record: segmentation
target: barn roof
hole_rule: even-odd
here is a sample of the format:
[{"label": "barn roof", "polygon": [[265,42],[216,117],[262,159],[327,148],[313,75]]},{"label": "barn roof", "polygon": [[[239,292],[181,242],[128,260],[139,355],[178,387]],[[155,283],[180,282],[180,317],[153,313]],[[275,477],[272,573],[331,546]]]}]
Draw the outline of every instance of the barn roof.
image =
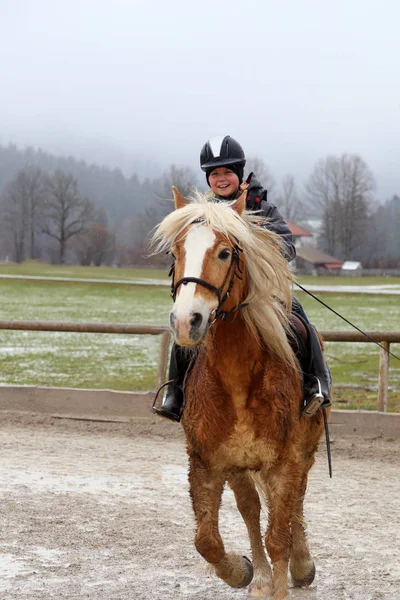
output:
[{"label": "barn roof", "polygon": [[343,261],[322,252],[315,248],[309,247],[303,247],[299,248],[296,248],[296,253],[297,257],[313,264],[314,265],[323,265],[329,268],[339,268],[343,265]]},{"label": "barn roof", "polygon": [[287,223],[291,232],[293,236],[298,237],[311,237],[314,235],[307,230],[289,221]]}]

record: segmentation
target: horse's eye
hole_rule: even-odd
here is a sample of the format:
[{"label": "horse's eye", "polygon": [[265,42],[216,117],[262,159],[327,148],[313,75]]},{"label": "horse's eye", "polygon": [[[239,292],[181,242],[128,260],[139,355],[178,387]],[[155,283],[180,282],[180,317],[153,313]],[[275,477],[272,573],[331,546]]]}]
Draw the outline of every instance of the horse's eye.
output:
[{"label": "horse's eye", "polygon": [[218,258],[223,261],[226,262],[230,256],[230,251],[226,249],[224,249],[220,251],[218,255]]}]

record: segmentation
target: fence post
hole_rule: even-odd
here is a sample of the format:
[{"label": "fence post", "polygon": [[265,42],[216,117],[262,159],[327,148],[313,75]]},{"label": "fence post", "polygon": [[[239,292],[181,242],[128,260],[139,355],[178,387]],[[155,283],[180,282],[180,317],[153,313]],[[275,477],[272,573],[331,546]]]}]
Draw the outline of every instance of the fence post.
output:
[{"label": "fence post", "polygon": [[161,347],[159,367],[157,377],[157,389],[166,381],[166,376],[169,358],[169,349],[170,345],[171,333],[170,329],[167,329],[162,335],[161,343]]},{"label": "fence post", "polygon": [[388,381],[389,359],[389,355],[390,343],[386,341],[381,342],[383,347],[380,351],[379,372],[378,386],[377,409],[378,411],[385,412],[387,411],[388,393]]}]

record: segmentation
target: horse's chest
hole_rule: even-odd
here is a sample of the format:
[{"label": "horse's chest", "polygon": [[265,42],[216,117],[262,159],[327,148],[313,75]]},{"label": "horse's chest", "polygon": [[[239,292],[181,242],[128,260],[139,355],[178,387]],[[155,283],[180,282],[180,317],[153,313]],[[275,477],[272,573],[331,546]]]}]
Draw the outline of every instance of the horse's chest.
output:
[{"label": "horse's chest", "polygon": [[271,440],[266,439],[262,437],[256,437],[254,430],[244,420],[236,424],[232,433],[219,447],[216,451],[213,457],[213,462],[216,467],[227,469],[258,469],[267,467],[275,462],[278,454],[276,444]]}]

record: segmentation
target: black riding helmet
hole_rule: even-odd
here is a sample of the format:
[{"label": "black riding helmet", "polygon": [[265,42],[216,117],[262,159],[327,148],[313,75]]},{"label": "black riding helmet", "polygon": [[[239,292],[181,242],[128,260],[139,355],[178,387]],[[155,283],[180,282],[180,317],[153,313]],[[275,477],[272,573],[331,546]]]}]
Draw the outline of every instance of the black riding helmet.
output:
[{"label": "black riding helmet", "polygon": [[235,172],[239,179],[240,185],[243,180],[243,175],[246,158],[243,150],[240,144],[233,138],[229,136],[219,137],[210,138],[203,147],[200,154],[200,165],[202,170],[206,173],[207,183],[209,175],[213,170],[219,167],[226,167]]}]

